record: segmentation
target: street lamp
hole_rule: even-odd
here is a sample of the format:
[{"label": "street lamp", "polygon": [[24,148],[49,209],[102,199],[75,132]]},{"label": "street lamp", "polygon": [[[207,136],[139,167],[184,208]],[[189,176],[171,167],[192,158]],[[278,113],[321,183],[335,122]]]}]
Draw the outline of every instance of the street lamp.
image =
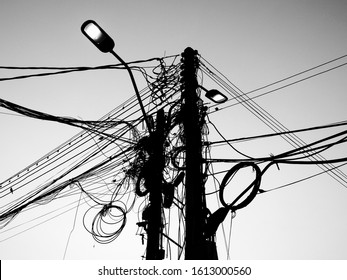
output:
[{"label": "street lamp", "polygon": [[105,53],[110,52],[112,52],[113,48],[114,48],[115,44],[113,40],[96,22],[91,20],[88,20],[82,24],[81,29],[82,33],[101,51]]},{"label": "street lamp", "polygon": [[212,90],[207,91],[205,95],[206,97],[216,103],[223,103],[227,101],[229,99],[226,96],[217,90],[216,89],[212,89]]},{"label": "street lamp", "polygon": [[144,119],[150,134],[152,131],[152,127],[149,121],[142,102],[135,80],[131,69],[127,63],[118,55],[113,50],[115,44],[113,40],[95,21],[91,20],[87,20],[82,24],[81,29],[82,33],[102,52],[106,53],[108,52],[115,56],[118,59],[128,72],[136,94]]},{"label": "street lamp", "polygon": [[225,102],[229,99],[226,96],[217,90],[216,89],[208,90],[200,85],[198,86],[205,91],[205,97],[209,99],[215,103],[216,103],[220,104]]}]

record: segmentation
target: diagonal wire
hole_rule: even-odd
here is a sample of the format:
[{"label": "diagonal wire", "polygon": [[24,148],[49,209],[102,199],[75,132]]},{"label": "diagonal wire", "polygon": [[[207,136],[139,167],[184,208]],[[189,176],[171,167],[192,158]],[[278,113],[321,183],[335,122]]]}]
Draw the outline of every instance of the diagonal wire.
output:
[{"label": "diagonal wire", "polygon": [[[290,130],[282,124],[274,117],[268,112],[264,109],[245,93],[238,88],[227,78],[208,62],[206,59],[202,58],[201,69],[212,79],[219,84],[236,100],[249,111],[276,133],[283,132],[289,132]],[[330,170],[329,175],[345,187],[347,186],[347,176],[344,172],[339,169],[334,169],[330,168],[334,165],[328,164],[327,166],[323,165],[318,167],[324,170]],[[281,137],[293,147],[299,147],[307,144],[304,141],[295,134],[291,134],[289,135],[281,135]],[[324,161],[326,159],[321,155],[314,155],[312,160],[320,160]],[[341,59],[347,56],[343,56],[337,59]],[[317,69],[318,66],[310,69]],[[308,71],[304,71],[301,73],[305,73]],[[291,75],[295,77],[299,75]],[[336,67],[332,68],[336,70]],[[325,73],[327,71],[321,71]],[[321,65],[326,65],[326,63]],[[214,70],[212,72],[211,68]],[[344,66],[345,64],[341,65]]]}]

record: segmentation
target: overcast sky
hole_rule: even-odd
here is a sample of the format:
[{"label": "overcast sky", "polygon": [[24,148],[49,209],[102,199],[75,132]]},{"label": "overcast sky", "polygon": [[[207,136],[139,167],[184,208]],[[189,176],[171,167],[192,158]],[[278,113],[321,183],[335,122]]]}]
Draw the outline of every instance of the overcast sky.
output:
[{"label": "overcast sky", "polygon": [[[103,1],[3,0],[0,5],[1,40],[0,51],[0,66],[92,66],[117,63],[111,55],[99,52],[80,32],[80,25],[89,18],[97,21],[116,42],[116,51],[125,60],[130,61],[180,53],[188,46],[198,50],[200,54],[243,91],[247,92],[333,59],[347,54],[347,2],[342,0],[291,0],[238,1],[234,0],[199,1],[179,0],[173,1],[141,0],[125,1]],[[248,207],[237,212],[232,224],[230,258],[235,259],[347,259],[347,230],[346,215],[347,188],[325,174],[292,186],[259,195]],[[60,116],[68,116],[88,120],[98,119],[134,94],[129,78],[124,71],[93,71],[46,77],[0,82],[0,98],[37,110]],[[256,99],[257,103],[290,130],[332,123],[346,120],[347,66],[335,70]],[[59,124],[15,116],[0,108],[0,182],[5,180],[79,132],[79,130]],[[0,231],[0,259],[63,259],[66,245],[74,222],[75,210],[39,225],[36,221],[25,223],[54,208],[54,204],[37,208],[38,212],[20,214],[15,223]],[[136,233],[136,217],[130,218],[125,232],[111,244],[103,245],[96,243],[82,225],[83,207],[78,212],[77,221],[69,243],[66,259],[140,259],[145,249]],[[239,104],[212,115],[211,119],[227,139],[273,132]],[[319,172],[319,168],[311,166],[289,167],[281,166],[280,170],[274,169],[263,178],[262,189],[271,189]],[[291,148],[284,140],[243,143],[236,147],[251,156],[267,156],[285,151]],[[308,143],[335,132],[307,133],[300,136]],[[225,242],[220,231],[217,242],[221,258],[226,258]],[[16,76],[23,72],[0,70],[0,77]],[[346,156],[346,149],[340,149],[324,156],[328,157]],[[140,89],[146,84],[141,75],[136,75]],[[225,224],[225,233],[229,236],[230,216]],[[347,62],[342,60],[330,66],[334,66]],[[3,231],[16,225],[20,225],[10,231]],[[341,171],[347,173],[346,166]]]}]

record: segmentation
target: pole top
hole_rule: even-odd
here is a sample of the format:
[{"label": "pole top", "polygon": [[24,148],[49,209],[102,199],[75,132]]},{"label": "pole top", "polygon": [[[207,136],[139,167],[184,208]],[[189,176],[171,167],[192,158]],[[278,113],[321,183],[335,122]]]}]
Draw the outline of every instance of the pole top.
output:
[{"label": "pole top", "polygon": [[198,51],[193,49],[194,48],[188,47],[187,47],[181,55],[183,56],[192,55],[197,55],[198,53]]}]

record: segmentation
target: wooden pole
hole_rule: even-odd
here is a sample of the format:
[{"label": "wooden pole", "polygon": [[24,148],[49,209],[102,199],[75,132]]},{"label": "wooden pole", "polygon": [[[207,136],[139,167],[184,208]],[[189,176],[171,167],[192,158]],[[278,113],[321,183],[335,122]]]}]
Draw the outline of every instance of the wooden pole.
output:
[{"label": "wooden pole", "polygon": [[200,114],[198,104],[197,86],[198,86],[196,74],[198,64],[197,51],[187,47],[182,55],[182,82],[183,90],[182,94],[183,102],[183,123],[185,139],[186,153],[186,179],[185,183],[186,201],[185,211],[186,219],[186,236],[185,259],[190,260],[207,259],[205,245],[203,236],[204,224],[204,200],[202,170],[202,146],[201,131]]}]

